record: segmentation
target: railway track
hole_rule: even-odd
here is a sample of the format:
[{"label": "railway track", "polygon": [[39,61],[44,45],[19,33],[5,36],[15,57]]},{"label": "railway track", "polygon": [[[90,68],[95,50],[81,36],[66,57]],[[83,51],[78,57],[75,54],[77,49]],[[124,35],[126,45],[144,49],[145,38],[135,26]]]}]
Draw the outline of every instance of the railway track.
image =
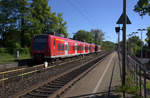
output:
[{"label": "railway track", "polygon": [[[17,74],[8,75],[12,77],[13,78],[9,78],[11,79],[5,78],[9,80],[5,80],[4,82],[5,82],[3,85],[3,81],[1,81],[0,82],[0,98],[12,98],[12,94],[13,95],[25,89],[27,89],[33,86],[34,85],[38,86],[37,85],[42,83],[48,80],[49,79],[51,79],[56,76],[62,74],[60,73],[66,72],[66,71],[71,69],[72,68],[79,66],[84,63],[90,61],[90,60],[96,58],[94,57],[100,56],[104,54],[104,52],[102,52],[100,53],[96,55],[97,54],[92,54],[88,56],[83,57],[79,57],[70,59],[67,59],[63,61],[58,61],[60,62],[55,63],[51,66],[48,66],[48,68],[43,68],[43,67],[38,69],[38,68],[33,69],[28,72],[24,73],[19,73],[21,74],[17,73],[18,74],[20,75],[15,77],[13,76]],[[2,86],[4,85],[4,87]]]},{"label": "railway track", "polygon": [[[27,74],[29,73],[30,75],[30,73],[39,71],[40,69],[44,69],[44,64],[40,64],[32,67],[30,67],[24,66],[26,67],[21,67],[17,68],[16,66],[16,69],[9,70],[1,72],[0,73],[0,82],[4,80],[6,80],[20,76],[24,76],[22,75]],[[50,64],[48,68],[51,68],[56,66],[57,65],[62,65],[72,62],[79,60],[83,59],[81,58],[83,57],[75,57],[71,59],[69,58],[61,60],[58,60]],[[36,70],[38,71],[35,71]]]},{"label": "railway track", "polygon": [[97,65],[95,64],[103,60],[105,56],[106,56],[110,53],[104,53],[106,54],[102,54],[101,56],[91,60],[83,64],[81,64],[81,65],[69,70],[47,81],[42,83],[39,85],[34,86],[30,88],[26,91],[26,90],[17,94],[14,96],[12,97],[17,98],[49,98],[47,97],[51,98],[55,98],[58,97],[66,90],[72,85],[80,79],[85,75],[93,68]]},{"label": "railway track", "polygon": [[[6,74],[18,72],[22,70],[31,70],[35,68],[38,69],[40,69],[44,67],[44,64],[42,63],[37,65],[31,66],[29,67],[28,65],[21,67],[17,67],[10,69],[5,70],[7,71],[2,71],[1,70],[0,75],[2,74],[5,74],[6,76]],[[52,63],[49,63],[49,66],[58,65],[67,64],[65,63],[76,61],[74,60],[79,60],[83,57],[79,56],[76,56],[78,57],[69,58],[60,60],[53,61]],[[98,54],[100,55],[104,53],[102,52],[100,53]],[[92,53],[91,56],[93,55]],[[1,76],[0,78],[1,80]],[[89,56],[90,56],[90,55],[89,54]]]}]

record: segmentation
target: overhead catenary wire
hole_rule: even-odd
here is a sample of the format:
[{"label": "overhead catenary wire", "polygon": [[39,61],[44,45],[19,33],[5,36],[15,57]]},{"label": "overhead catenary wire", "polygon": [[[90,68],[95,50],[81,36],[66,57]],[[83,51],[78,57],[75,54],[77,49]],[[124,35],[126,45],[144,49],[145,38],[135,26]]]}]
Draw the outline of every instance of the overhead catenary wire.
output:
[{"label": "overhead catenary wire", "polygon": [[[85,15],[89,17],[91,15],[89,15],[87,10],[83,7],[83,5],[81,5],[79,0],[72,0],[73,2],[80,6],[82,6],[82,7],[79,8],[83,11],[83,12]],[[96,25],[93,19],[94,18],[89,18],[89,19],[93,24],[97,26],[97,23]]]},{"label": "overhead catenary wire", "polygon": [[[72,7],[85,19],[86,19],[86,20],[89,25],[93,24],[94,22],[91,21],[88,17],[87,12],[82,11],[81,8],[80,8],[75,4],[76,3],[70,0],[65,0],[70,6],[71,4],[71,8]],[[92,26],[93,26],[94,25],[92,25]]]}]

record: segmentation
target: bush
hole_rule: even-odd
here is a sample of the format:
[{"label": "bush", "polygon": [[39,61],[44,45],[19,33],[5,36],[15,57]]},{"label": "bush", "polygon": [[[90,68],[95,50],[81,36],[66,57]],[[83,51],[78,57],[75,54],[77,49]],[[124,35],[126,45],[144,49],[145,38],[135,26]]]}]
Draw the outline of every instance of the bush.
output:
[{"label": "bush", "polygon": [[8,53],[8,52],[7,48],[0,48],[0,53]]},{"label": "bush", "polygon": [[29,48],[27,47],[23,48],[20,48],[19,50],[20,54],[29,54]]}]

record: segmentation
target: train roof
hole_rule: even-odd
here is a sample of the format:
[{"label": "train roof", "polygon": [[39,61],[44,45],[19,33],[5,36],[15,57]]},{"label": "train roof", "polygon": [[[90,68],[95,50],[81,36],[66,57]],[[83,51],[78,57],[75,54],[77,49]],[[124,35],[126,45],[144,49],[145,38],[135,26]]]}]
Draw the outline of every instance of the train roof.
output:
[{"label": "train roof", "polygon": [[88,45],[97,45],[93,43],[82,42],[82,41],[75,40],[68,38],[66,38],[62,37],[49,34],[37,34],[39,35],[34,35],[36,36],[45,35],[57,38],[67,41],[75,42],[76,43],[80,43]]}]

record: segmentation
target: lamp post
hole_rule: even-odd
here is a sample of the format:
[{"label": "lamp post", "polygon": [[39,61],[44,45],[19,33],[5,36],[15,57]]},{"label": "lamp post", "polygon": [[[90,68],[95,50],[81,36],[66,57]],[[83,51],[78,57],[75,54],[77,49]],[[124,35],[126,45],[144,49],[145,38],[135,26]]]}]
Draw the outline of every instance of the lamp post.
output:
[{"label": "lamp post", "polygon": [[[141,42],[142,40],[142,31],[146,31],[148,29],[138,29],[136,30],[141,31]],[[143,45],[141,45],[141,58],[143,58],[143,52],[142,51]]]},{"label": "lamp post", "polygon": [[119,45],[120,39],[120,27],[115,27],[115,30],[118,35],[118,53],[120,50],[120,43]]}]

